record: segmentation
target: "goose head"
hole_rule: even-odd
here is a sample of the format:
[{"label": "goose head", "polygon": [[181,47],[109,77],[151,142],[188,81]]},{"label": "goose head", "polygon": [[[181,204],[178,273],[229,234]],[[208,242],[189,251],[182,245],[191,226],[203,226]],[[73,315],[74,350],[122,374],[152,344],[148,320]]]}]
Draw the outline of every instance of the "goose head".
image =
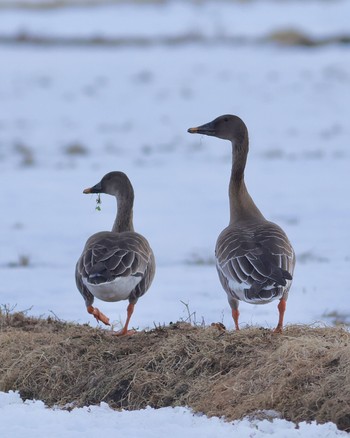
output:
[{"label": "goose head", "polygon": [[86,188],[83,192],[84,194],[97,193],[103,193],[118,197],[121,195],[128,193],[133,192],[130,180],[124,172],[114,171],[107,174],[95,185],[89,188]]},{"label": "goose head", "polygon": [[222,139],[228,140],[234,143],[238,142],[242,142],[247,135],[247,130],[246,126],[242,120],[237,116],[228,114],[220,116],[210,122],[197,127],[189,128],[188,131],[190,133],[205,134],[203,135],[213,136]]}]

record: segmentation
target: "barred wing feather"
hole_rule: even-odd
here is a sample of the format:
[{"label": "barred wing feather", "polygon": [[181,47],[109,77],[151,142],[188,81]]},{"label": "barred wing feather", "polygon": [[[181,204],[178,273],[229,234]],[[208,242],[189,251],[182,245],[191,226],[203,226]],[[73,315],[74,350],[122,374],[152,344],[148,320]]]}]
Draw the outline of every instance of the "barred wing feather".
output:
[{"label": "barred wing feather", "polygon": [[295,260],[294,253],[288,238],[280,227],[270,222],[265,222],[258,225],[229,226],[219,236],[216,247],[217,268],[221,282],[226,292],[234,298],[251,302],[257,302],[269,300],[280,297],[288,283],[292,278]]}]

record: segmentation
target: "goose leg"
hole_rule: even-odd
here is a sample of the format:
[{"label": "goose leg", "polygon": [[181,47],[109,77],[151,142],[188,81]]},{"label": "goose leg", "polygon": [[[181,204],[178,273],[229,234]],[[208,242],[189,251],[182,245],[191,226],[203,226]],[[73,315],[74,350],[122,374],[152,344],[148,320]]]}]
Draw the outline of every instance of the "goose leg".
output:
[{"label": "goose leg", "polygon": [[239,317],[239,313],[240,314],[238,309],[234,309],[233,307],[232,311],[232,315],[234,322],[236,330],[240,330],[239,327],[238,321]]},{"label": "goose leg", "polygon": [[240,314],[238,309],[239,305],[239,301],[231,296],[229,294],[228,296],[228,300],[232,311],[232,315],[234,322],[236,331],[237,330],[239,330],[239,322],[238,324],[239,316]]},{"label": "goose leg", "polygon": [[135,330],[128,330],[128,326],[132,315],[133,313],[135,304],[129,303],[128,307],[127,308],[127,318],[124,327],[119,331],[115,333],[113,333],[117,336],[121,336],[134,334],[135,332]]},{"label": "goose leg", "polygon": [[283,297],[279,302],[278,306],[279,314],[279,318],[277,326],[274,331],[276,333],[282,333],[283,329],[283,323],[284,315],[286,308],[286,301]]},{"label": "goose leg", "polygon": [[91,305],[87,307],[87,309],[88,313],[92,314],[96,319],[97,321],[101,321],[102,322],[106,325],[110,325],[109,320],[109,318],[105,315],[97,308]]}]

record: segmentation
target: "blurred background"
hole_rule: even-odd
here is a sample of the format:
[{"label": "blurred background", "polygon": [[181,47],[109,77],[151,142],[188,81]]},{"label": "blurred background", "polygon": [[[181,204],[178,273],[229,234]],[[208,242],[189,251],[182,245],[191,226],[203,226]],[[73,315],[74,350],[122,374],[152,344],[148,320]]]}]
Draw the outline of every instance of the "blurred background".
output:
[{"label": "blurred background", "polygon": [[[189,135],[186,130],[226,113],[238,114],[248,125],[251,141],[245,180],[255,202],[267,218],[282,225],[293,244],[297,255],[297,266],[286,314],[286,323],[350,323],[349,285],[350,251],[349,151],[350,53],[350,2],[346,0],[241,0],[181,0],[125,1],[56,0],[0,0],[0,166],[2,186],[0,250],[0,305],[7,309],[26,310],[30,313],[94,324],[74,283],[74,267],[87,238],[96,231],[111,229],[116,209],[115,200],[102,195],[101,213],[95,210],[96,197],[82,195],[83,189],[98,182],[105,173],[117,169],[127,173],[135,188],[134,227],[148,238],[155,252],[158,269],[152,288],[139,302],[132,321],[135,327],[143,328],[180,319],[207,324],[219,320],[232,327],[229,307],[215,271],[214,250],[217,235],[228,224],[228,184],[231,162],[230,145],[217,139]],[[277,320],[276,304],[261,306],[241,305],[241,324],[260,324],[273,327]],[[125,304],[98,303],[99,308],[118,324],[125,318]]]}]

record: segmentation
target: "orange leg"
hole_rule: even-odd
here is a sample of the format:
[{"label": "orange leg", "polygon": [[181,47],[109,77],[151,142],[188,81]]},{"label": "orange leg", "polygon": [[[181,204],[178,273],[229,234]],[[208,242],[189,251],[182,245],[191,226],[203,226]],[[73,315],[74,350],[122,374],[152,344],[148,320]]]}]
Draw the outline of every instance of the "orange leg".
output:
[{"label": "orange leg", "polygon": [[97,321],[101,321],[102,322],[106,325],[110,325],[109,320],[109,318],[102,313],[98,308],[94,308],[93,306],[88,306],[87,309],[88,313],[92,314],[96,319]]},{"label": "orange leg", "polygon": [[282,333],[283,329],[283,323],[284,315],[286,308],[286,301],[283,297],[279,302],[278,306],[279,314],[279,318],[277,326],[274,331],[276,333]]},{"label": "orange leg", "polygon": [[132,315],[133,313],[135,304],[129,303],[128,307],[127,308],[127,318],[124,326],[123,329],[118,332],[114,333],[117,336],[121,336],[134,334],[135,332],[135,330],[128,330],[128,326]]},{"label": "orange leg", "polygon": [[239,326],[238,322],[239,316],[239,310],[237,309],[232,309],[232,315],[234,322],[236,330],[239,330]]}]

